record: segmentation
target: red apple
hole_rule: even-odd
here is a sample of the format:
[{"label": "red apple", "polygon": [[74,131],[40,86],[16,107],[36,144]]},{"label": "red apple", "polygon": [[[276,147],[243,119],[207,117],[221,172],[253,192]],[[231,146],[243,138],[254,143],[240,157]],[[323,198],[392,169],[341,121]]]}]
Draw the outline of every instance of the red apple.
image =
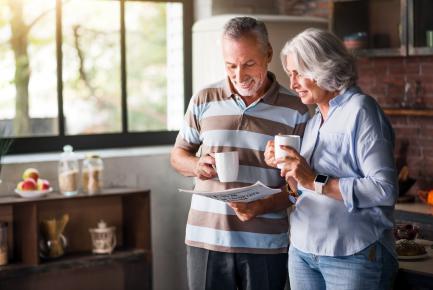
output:
[{"label": "red apple", "polygon": [[24,180],[28,178],[33,178],[36,183],[39,177],[39,171],[37,169],[33,168],[27,168],[24,172],[22,177],[23,179]]},{"label": "red apple", "polygon": [[38,187],[37,184],[33,178],[26,178],[23,182],[22,180],[21,190],[26,191],[32,191],[37,190]]},{"label": "red apple", "polygon": [[48,190],[50,188],[50,184],[48,180],[39,178],[37,184],[37,189],[40,190]]}]

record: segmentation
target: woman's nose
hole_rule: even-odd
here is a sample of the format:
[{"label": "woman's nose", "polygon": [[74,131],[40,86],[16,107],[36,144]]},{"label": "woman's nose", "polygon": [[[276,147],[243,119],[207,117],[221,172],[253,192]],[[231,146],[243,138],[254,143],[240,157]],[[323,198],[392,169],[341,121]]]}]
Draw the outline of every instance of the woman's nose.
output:
[{"label": "woman's nose", "polygon": [[292,76],[291,74],[290,81],[290,87],[292,90],[298,87],[299,83],[298,85],[297,79],[294,74]]}]

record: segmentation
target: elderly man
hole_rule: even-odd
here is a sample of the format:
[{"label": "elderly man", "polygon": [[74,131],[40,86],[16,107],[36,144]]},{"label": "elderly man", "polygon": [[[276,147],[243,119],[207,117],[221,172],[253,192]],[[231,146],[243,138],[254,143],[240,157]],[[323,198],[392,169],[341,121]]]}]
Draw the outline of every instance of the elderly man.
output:
[{"label": "elderly man", "polygon": [[[267,141],[273,138],[277,133],[302,135],[308,116],[308,108],[286,89],[279,85],[274,75],[267,70],[273,54],[265,25],[261,22],[249,17],[232,18],[225,26],[222,37],[222,46],[227,78],[200,91],[191,99],[185,118],[184,126],[180,131],[171,155],[172,166],[183,175],[197,177],[195,189],[199,190],[214,191],[249,185],[259,180],[268,186],[277,188],[284,186],[284,180],[280,176],[280,172],[267,166],[263,154]],[[284,289],[287,273],[288,225],[286,209],[289,205],[287,192],[283,191],[268,198],[246,204],[229,204],[197,195],[193,195],[186,231],[188,281],[190,289],[248,289],[268,290]],[[215,161],[211,153],[238,150],[240,167],[237,181],[225,183],[219,181],[213,167]],[[199,157],[195,156],[200,148]]]}]

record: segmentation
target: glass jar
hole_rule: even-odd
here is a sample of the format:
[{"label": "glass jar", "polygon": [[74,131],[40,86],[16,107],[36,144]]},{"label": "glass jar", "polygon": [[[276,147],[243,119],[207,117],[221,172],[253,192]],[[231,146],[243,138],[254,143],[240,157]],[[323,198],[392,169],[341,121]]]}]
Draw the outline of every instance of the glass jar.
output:
[{"label": "glass jar", "polygon": [[98,155],[94,154],[88,154],[83,161],[82,170],[82,186],[83,192],[90,194],[100,193],[102,189],[103,176],[103,172],[104,168],[102,159]]},{"label": "glass jar", "polygon": [[70,196],[78,194],[78,181],[79,167],[78,160],[75,154],[71,145],[66,145],[62,148],[64,152],[61,155],[58,167],[59,190],[63,195]]},{"label": "glass jar", "polygon": [[8,262],[8,254],[7,235],[8,226],[7,222],[0,221],[0,265],[6,265]]},{"label": "glass jar", "polygon": [[39,255],[41,258],[48,259],[57,258],[63,256],[66,248],[68,244],[66,237],[62,234],[58,234],[57,236],[49,239],[42,238],[39,242]]}]

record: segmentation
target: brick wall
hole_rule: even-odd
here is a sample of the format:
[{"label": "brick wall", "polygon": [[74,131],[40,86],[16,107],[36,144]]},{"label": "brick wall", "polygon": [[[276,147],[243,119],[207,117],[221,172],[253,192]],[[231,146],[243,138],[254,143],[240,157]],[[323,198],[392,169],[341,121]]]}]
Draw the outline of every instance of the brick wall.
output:
[{"label": "brick wall", "polygon": [[[429,108],[433,110],[433,56],[412,57],[364,58],[358,60],[359,86],[367,93],[376,98],[381,106],[396,108],[400,107],[423,108]],[[405,116],[388,116],[396,133],[396,155],[398,159],[402,142],[408,141],[407,161],[409,168],[410,175],[418,180],[410,192],[414,193],[419,188],[433,188],[433,117]],[[308,15],[328,18],[328,0],[279,0],[279,9],[283,14],[294,15]]]}]

